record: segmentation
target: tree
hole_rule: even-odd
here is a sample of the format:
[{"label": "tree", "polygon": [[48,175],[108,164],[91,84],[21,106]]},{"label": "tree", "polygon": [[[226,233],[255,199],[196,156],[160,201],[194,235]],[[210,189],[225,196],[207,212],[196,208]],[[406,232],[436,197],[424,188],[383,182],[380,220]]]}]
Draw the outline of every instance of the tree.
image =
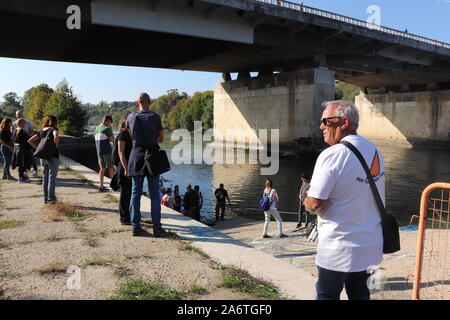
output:
[{"label": "tree", "polygon": [[10,106],[16,109],[22,109],[22,105],[21,104],[20,99],[15,92],[8,92],[3,96],[5,103],[3,103],[7,106]]},{"label": "tree", "polygon": [[58,119],[58,127],[62,134],[77,136],[82,136],[87,122],[86,114],[87,115],[86,109],[82,107],[81,103],[73,93],[72,89],[64,78],[58,85],[56,89],[50,97],[45,107],[45,114],[54,114]]},{"label": "tree", "polygon": [[26,117],[35,125],[38,126],[40,125],[44,116],[45,107],[48,101],[54,90],[44,83],[29,89],[25,93],[23,99],[24,112]]},{"label": "tree", "polygon": [[336,86],[336,92],[335,96],[336,100],[345,100],[355,102],[355,98],[360,92],[360,88],[351,84],[340,81],[339,81],[337,85]]}]

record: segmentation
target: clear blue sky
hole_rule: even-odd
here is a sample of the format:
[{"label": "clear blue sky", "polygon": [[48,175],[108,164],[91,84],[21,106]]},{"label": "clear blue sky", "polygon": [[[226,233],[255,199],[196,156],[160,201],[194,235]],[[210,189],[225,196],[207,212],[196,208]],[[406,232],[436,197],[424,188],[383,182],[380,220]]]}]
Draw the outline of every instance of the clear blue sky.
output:
[{"label": "clear blue sky", "polygon": [[[103,99],[109,102],[117,100],[133,100],[138,92],[147,91],[153,98],[163,94],[168,90],[175,88],[190,94],[196,91],[211,90],[216,82],[220,81],[222,75],[215,73],[197,72],[144,68],[66,63],[15,59],[0,58],[0,101],[5,93],[12,91],[22,96],[25,90],[40,83],[46,83],[53,87],[65,77],[83,103],[89,102],[96,103]],[[359,0],[304,0],[295,2],[357,18],[366,21],[368,16],[366,12],[369,5],[378,5],[381,9],[381,25],[401,30],[407,29],[411,33],[450,43],[450,0]]]}]

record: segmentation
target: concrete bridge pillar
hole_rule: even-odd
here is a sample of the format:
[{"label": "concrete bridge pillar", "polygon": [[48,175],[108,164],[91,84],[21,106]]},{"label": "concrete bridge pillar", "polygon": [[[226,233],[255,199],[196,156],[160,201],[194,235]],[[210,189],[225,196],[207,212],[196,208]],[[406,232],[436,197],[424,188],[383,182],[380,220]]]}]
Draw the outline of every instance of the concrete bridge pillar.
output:
[{"label": "concrete bridge pillar", "polygon": [[[220,83],[215,85],[214,94],[214,127],[216,140],[225,140],[226,130],[233,130],[233,137],[237,143],[243,144],[247,143],[249,148],[258,147],[259,141],[257,137],[249,137],[248,133],[252,130],[256,130],[256,135],[262,129],[278,129],[279,133],[280,147],[297,149],[296,139],[304,138],[312,140],[316,138],[320,140],[322,136],[319,126],[319,122],[322,111],[321,105],[323,101],[335,99],[335,72],[325,68],[310,69],[274,74],[261,75],[253,78],[244,78]],[[241,129],[241,133],[235,132]],[[258,142],[255,145],[255,138]]]},{"label": "concrete bridge pillar", "polygon": [[372,140],[389,140],[393,142],[410,146],[426,145],[445,146],[447,149],[450,142],[450,90],[438,90],[436,91],[429,91],[402,93],[376,94],[365,94],[362,92],[356,98],[355,104],[359,111],[360,117],[360,125],[358,133]]}]

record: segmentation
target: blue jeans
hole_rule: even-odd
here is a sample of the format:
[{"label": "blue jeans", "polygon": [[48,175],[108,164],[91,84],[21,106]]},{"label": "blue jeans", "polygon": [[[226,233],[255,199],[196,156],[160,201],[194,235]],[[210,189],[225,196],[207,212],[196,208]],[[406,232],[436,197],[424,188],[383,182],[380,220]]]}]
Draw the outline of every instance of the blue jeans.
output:
[{"label": "blue jeans", "polygon": [[57,176],[59,169],[59,158],[54,157],[50,160],[41,159],[41,165],[43,168],[43,185],[42,183],[44,194],[44,202],[53,201],[56,199],[55,195],[55,191]]},{"label": "blue jeans", "polygon": [[4,160],[3,171],[3,176],[4,178],[8,178],[11,177],[10,170],[10,165],[12,154],[12,153],[6,146],[2,145],[1,146],[1,152]]},{"label": "blue jeans", "polygon": [[146,178],[148,183],[148,193],[150,197],[151,203],[151,216],[153,225],[153,229],[161,229],[161,211],[159,183],[159,176],[149,178],[144,176],[133,176],[132,179],[132,191],[130,209],[130,213],[131,223],[133,227],[139,227],[141,222],[141,216],[140,203],[143,190],[144,179]]},{"label": "blue jeans", "polygon": [[316,291],[317,293],[316,300],[340,300],[340,294],[344,286],[349,300],[370,300],[370,292],[367,285],[367,281],[370,275],[367,271],[349,273],[333,271],[318,267],[318,280],[316,284]]}]

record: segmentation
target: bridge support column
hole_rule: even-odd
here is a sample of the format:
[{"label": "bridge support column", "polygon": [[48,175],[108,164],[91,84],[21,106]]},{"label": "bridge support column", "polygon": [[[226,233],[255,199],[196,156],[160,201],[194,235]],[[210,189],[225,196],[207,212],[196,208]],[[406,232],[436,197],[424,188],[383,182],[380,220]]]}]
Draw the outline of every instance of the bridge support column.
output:
[{"label": "bridge support column", "polygon": [[296,139],[305,138],[311,141],[315,138],[321,139],[322,135],[318,125],[322,113],[321,102],[328,100],[333,100],[335,95],[335,72],[325,68],[311,69],[280,73],[271,75],[261,75],[255,78],[241,79],[219,83],[215,85],[214,94],[214,127],[216,140],[225,140],[226,130],[232,130],[235,141],[242,144],[248,143],[250,148],[262,146],[255,142],[248,135],[251,130],[256,130],[256,136],[260,129],[268,129],[269,136],[271,129],[278,129],[280,146],[294,149],[298,149]]},{"label": "bridge support column", "polygon": [[360,116],[360,124],[358,133],[372,140],[382,140],[410,146],[421,145],[427,145],[444,146],[447,148],[450,141],[450,90],[442,90],[440,91],[381,94],[365,94],[362,92],[356,98],[356,107],[358,108]]}]

